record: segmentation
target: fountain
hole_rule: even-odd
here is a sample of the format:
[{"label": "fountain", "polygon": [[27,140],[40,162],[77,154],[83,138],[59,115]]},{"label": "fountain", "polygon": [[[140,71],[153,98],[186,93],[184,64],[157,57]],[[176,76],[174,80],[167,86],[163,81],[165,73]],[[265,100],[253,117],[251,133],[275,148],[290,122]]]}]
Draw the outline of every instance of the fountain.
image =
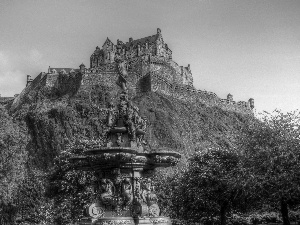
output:
[{"label": "fountain", "polygon": [[154,150],[146,151],[144,147],[146,143],[145,138],[146,130],[148,124],[146,118],[142,118],[139,113],[139,108],[135,106],[128,98],[126,87],[126,80],[120,71],[119,84],[123,90],[121,94],[119,103],[116,107],[112,104],[108,107],[107,124],[109,127],[106,144],[101,147],[96,145],[83,152],[83,154],[72,158],[72,161],[76,169],[94,171],[97,176],[94,187],[95,197],[92,204],[89,206],[88,211],[90,218],[85,218],[81,220],[80,225],[125,225],[150,224],[171,225],[171,221],[169,217],[160,216],[160,210],[151,177],[155,168],[160,167],[167,167],[176,165],[181,157],[179,153],[167,151],[156,151]]}]

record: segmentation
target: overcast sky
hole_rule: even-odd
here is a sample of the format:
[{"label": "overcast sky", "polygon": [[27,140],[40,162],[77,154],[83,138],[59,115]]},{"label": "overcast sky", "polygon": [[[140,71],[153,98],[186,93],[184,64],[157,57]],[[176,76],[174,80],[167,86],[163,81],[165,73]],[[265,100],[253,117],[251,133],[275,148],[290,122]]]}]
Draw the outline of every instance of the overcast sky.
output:
[{"label": "overcast sky", "polygon": [[180,65],[186,66],[190,64],[194,79],[194,86],[198,89],[215,92],[220,98],[226,98],[227,94],[231,93],[235,101],[246,101],[251,97],[255,99],[255,106],[257,111],[265,110],[271,112],[276,108],[288,111],[300,109],[300,1],[274,0],[166,0],[152,1],[148,0],[92,1],[61,0],[57,1],[33,0],[0,0],[0,95],[5,96],[12,96],[16,93],[20,93],[25,86],[27,73],[35,77],[40,71],[47,71],[48,66],[55,67],[70,67],[77,68],[82,62],[89,67],[89,58],[98,44],[100,48],[108,36],[115,44],[117,39],[127,42],[130,37],[136,39],[155,34],[158,27],[162,30],[163,38],[173,52],[173,60]]}]

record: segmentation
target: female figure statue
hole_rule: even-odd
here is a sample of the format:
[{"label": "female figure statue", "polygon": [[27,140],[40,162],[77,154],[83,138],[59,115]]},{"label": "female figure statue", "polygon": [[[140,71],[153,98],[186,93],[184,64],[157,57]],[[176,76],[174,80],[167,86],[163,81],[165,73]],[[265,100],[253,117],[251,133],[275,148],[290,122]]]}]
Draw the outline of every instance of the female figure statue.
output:
[{"label": "female figure statue", "polygon": [[115,189],[114,185],[109,179],[105,179],[105,178],[101,180],[100,187],[102,191],[102,194],[100,196],[101,201],[106,205],[113,205],[113,196]]},{"label": "female figure statue", "polygon": [[124,199],[125,206],[129,206],[132,203],[133,199],[132,190],[132,186],[130,178],[125,178],[122,183],[122,195]]}]

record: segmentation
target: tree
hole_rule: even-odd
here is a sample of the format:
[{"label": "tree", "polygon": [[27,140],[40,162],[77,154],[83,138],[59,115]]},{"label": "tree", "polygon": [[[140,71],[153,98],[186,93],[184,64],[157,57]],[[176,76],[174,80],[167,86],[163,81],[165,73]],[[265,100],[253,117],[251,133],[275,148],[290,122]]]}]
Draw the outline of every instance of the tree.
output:
[{"label": "tree", "polygon": [[16,196],[17,190],[22,182],[24,178],[25,173],[24,173],[27,160],[27,155],[26,148],[27,140],[26,135],[19,126],[7,112],[6,109],[0,106],[0,224],[12,224],[14,221],[18,210],[16,204]]},{"label": "tree", "polygon": [[175,191],[179,186],[181,181],[180,180],[184,171],[185,171],[185,166],[186,165],[182,164],[181,165],[177,165],[174,169],[173,167],[169,168],[160,168],[156,169],[153,179],[155,190],[156,195],[157,193],[158,199],[158,203],[160,207],[161,211],[161,215],[168,216],[174,219],[178,218],[179,211],[179,207],[178,203],[175,199],[177,198],[176,191]]},{"label": "tree", "polygon": [[245,160],[243,164],[244,169],[248,172],[249,176],[248,182],[252,185],[257,195],[265,203],[279,205],[281,212],[284,225],[289,225],[288,206],[300,203],[300,131],[299,127],[300,117],[299,112],[283,113],[277,110],[273,114],[265,113],[262,116],[261,121],[253,123],[249,128],[246,137],[242,139],[241,147],[244,152]]},{"label": "tree", "polygon": [[180,205],[180,217],[185,220],[189,220],[192,222],[198,222],[208,217],[210,221],[214,217],[218,217],[222,225],[226,224],[226,215],[230,209],[238,208],[246,197],[245,180],[241,168],[242,156],[237,152],[213,147],[206,150],[199,151],[191,158],[187,169],[180,180],[180,184],[175,194],[177,197],[173,199]]},{"label": "tree", "polygon": [[50,215],[50,222],[59,225],[76,222],[84,216],[86,208],[92,203],[93,193],[92,186],[94,178],[94,172],[88,171],[83,171],[74,169],[72,161],[70,161],[70,157],[75,155],[77,150],[89,145],[89,143],[93,144],[95,142],[88,140],[77,140],[79,141],[70,142],[67,146],[55,159],[54,164],[47,176],[47,186],[45,195],[48,199],[48,200],[53,202],[53,206]]}]

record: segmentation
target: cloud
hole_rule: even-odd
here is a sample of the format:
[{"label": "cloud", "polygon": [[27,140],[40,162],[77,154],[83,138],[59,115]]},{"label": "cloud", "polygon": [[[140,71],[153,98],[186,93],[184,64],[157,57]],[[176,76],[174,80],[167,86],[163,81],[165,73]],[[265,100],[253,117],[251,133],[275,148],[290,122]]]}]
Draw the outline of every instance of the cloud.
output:
[{"label": "cloud", "polygon": [[35,65],[36,64],[40,64],[42,60],[43,56],[38,50],[34,49],[32,49],[29,53],[29,57],[30,63]]},{"label": "cloud", "polygon": [[9,55],[5,52],[1,51],[3,52],[0,52],[0,77],[1,75],[1,74],[12,69],[12,66],[10,62]]},{"label": "cloud", "polygon": [[16,69],[13,69],[13,62],[10,57],[8,53],[4,52],[0,52],[0,92],[1,96],[7,97],[8,96],[14,96],[18,91],[22,90],[22,86],[24,86],[24,80],[22,80],[22,76],[23,74],[20,70]]},{"label": "cloud", "polygon": [[12,71],[0,72],[0,92],[1,96],[6,97],[10,97],[15,96],[13,95],[21,92],[21,91],[25,86],[25,79],[21,77],[24,76],[24,73],[19,70],[16,70]]},{"label": "cloud", "polygon": [[0,69],[6,66],[7,66],[8,62],[8,60],[5,54],[3,53],[5,52],[0,52]]},{"label": "cloud", "polygon": [[26,75],[31,74],[33,78],[40,72],[43,71],[46,64],[43,59],[43,54],[36,49],[33,49],[27,52],[10,52],[0,51],[0,92],[1,96],[13,96],[13,95],[21,92],[24,87],[25,89],[26,83]]}]

